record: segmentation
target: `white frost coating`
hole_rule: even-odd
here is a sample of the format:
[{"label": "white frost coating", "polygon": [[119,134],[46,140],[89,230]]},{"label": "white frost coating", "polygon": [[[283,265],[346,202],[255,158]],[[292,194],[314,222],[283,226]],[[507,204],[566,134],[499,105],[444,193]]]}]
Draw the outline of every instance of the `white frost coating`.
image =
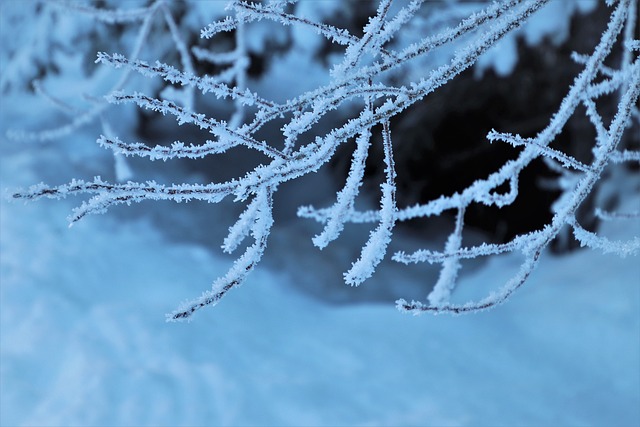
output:
[{"label": "white frost coating", "polygon": [[533,232],[528,234],[518,236],[511,241],[503,244],[493,244],[483,243],[478,246],[460,248],[454,251],[449,251],[441,252],[422,249],[410,254],[400,251],[394,254],[393,259],[394,261],[406,264],[414,263],[427,262],[431,264],[438,263],[442,263],[447,259],[453,257],[460,259],[470,259],[510,252],[519,251],[528,246],[535,240],[539,238],[539,232]]},{"label": "white frost coating", "polygon": [[113,150],[115,154],[121,154],[127,156],[147,157],[151,160],[161,160],[165,161],[170,159],[187,158],[196,159],[205,157],[208,155],[222,153],[237,145],[237,143],[228,141],[224,142],[207,140],[203,145],[187,145],[180,141],[175,141],[169,146],[160,146],[150,147],[142,143],[125,143],[116,137],[108,137],[102,136],[96,141],[99,145]]},{"label": "white frost coating", "polygon": [[640,237],[634,237],[633,239],[626,241],[612,241],[604,237],[602,237],[581,227],[574,218],[571,222],[574,235],[581,245],[594,249],[599,249],[604,253],[613,253],[619,256],[624,257],[637,254],[640,250]]},{"label": "white frost coating", "polygon": [[[432,306],[436,306],[448,303],[451,293],[454,288],[461,265],[459,258],[454,255],[443,260],[442,265],[438,279],[432,291],[428,296],[428,300]],[[464,215],[465,211],[464,207],[459,209],[456,219],[455,230],[450,234],[445,246],[445,252],[452,254],[459,250],[462,244],[462,234],[464,223]]]},{"label": "white frost coating", "polygon": [[364,28],[364,34],[360,40],[356,43],[350,43],[345,52],[343,62],[332,70],[332,73],[335,78],[344,78],[358,63],[366,50],[370,50],[374,52],[380,51],[381,46],[384,41],[379,36],[382,28],[384,24],[384,20],[388,12],[393,0],[381,0],[375,16],[369,20],[369,22]]},{"label": "white frost coating", "polygon": [[184,86],[192,86],[199,89],[203,95],[208,93],[212,93],[219,98],[229,98],[240,101],[245,105],[252,105],[256,104],[270,107],[271,103],[261,98],[247,90],[242,91],[237,88],[230,87],[223,81],[228,79],[224,75],[208,76],[198,76],[180,71],[169,65],[156,61],[153,66],[144,61],[136,60],[130,60],[119,54],[110,55],[100,51],[97,56],[96,63],[101,63],[110,65],[116,68],[126,68],[139,73],[144,76],[149,77],[158,76],[171,83],[177,83]]},{"label": "white frost coating", "polygon": [[322,232],[313,238],[314,245],[321,249],[327,246],[329,242],[335,240],[343,229],[348,215],[354,209],[354,203],[363,180],[367,152],[370,144],[371,132],[367,130],[360,135],[356,140],[356,150],[354,152],[350,170],[346,180],[344,188],[338,193],[336,203],[332,207],[328,209],[326,224]]},{"label": "white frost coating", "polygon": [[[397,207],[393,147],[390,132],[390,121],[486,58],[502,39],[510,52],[501,72],[508,73],[513,68],[516,31],[540,36],[540,24],[559,28],[556,22],[542,22],[555,9],[568,14],[587,6],[544,0],[507,0],[492,3],[447,28],[403,44],[402,33],[413,29],[431,3],[417,0],[392,6],[391,0],[382,0],[358,38],[345,29],[326,23],[317,3],[231,1],[227,11],[231,16],[217,20],[202,31],[203,37],[212,37],[219,32],[234,31],[235,42],[229,50],[215,53],[190,45],[167,2],[159,0],[144,8],[128,11],[97,11],[89,7],[57,3],[100,21],[125,25],[139,23],[129,55],[98,53],[96,62],[123,74],[106,97],[87,111],[74,112],[64,101],[40,87],[39,92],[74,117],[71,123],[56,130],[21,134],[41,140],[65,134],[101,115],[110,104],[128,104],[175,118],[178,125],[194,125],[214,136],[209,141],[176,141],[167,146],[126,142],[106,130],[97,143],[119,155],[143,157],[152,160],[200,159],[221,153],[234,154],[233,147],[244,147],[257,153],[261,159],[257,165],[221,183],[159,185],[155,181],[112,183],[97,178],[55,186],[40,184],[13,195],[19,199],[60,198],[70,195],[89,195],[69,218],[72,223],[91,213],[102,213],[113,206],[151,200],[185,201],[200,200],[215,204],[230,195],[245,208],[223,242],[222,251],[232,253],[250,234],[254,240],[225,275],[215,281],[212,289],[170,315],[169,320],[183,320],[204,306],[216,304],[229,290],[241,284],[261,259],[272,225],[272,196],[282,183],[314,173],[333,158],[341,145],[356,140],[349,173],[330,208],[300,207],[297,215],[323,223],[323,229],[312,241],[320,249],[339,236],[347,223],[377,223],[356,260],[344,276],[345,283],[357,286],[372,276],[386,255],[396,221],[426,220],[449,211],[457,212],[456,224],[441,250],[396,251],[392,260],[403,263],[424,262],[441,265],[440,275],[426,303],[398,301],[399,309],[413,313],[463,313],[485,310],[503,302],[525,282],[550,242],[570,226],[581,244],[621,255],[637,254],[640,244],[637,236],[626,242],[610,241],[584,229],[573,219],[585,198],[594,192],[606,168],[619,168],[619,163],[640,162],[638,150],[620,145],[625,133],[637,128],[640,116],[637,106],[640,77],[636,35],[637,0],[619,0],[610,13],[609,23],[592,51],[573,54],[573,59],[583,67],[545,128],[534,135],[509,134],[498,128],[487,135],[489,142],[507,143],[517,148],[517,156],[453,194],[443,194],[421,205]],[[470,247],[463,247],[464,212],[474,205],[506,207],[520,197],[519,176],[534,160],[542,158],[560,175],[553,183],[562,193],[553,206],[553,219],[538,230],[518,235],[506,243],[480,242]],[[305,91],[289,86],[279,99],[263,85],[247,78],[251,50],[266,46],[264,40],[249,40],[252,35],[265,35],[271,27],[292,26],[294,38],[304,33],[306,38],[293,40],[293,48],[301,48],[315,34],[340,48],[333,73],[326,67],[322,82]],[[450,303],[463,259],[521,252],[525,259],[516,275],[485,297],[459,306]],[[382,128],[385,174],[379,209],[356,211],[355,204],[365,173],[373,133]],[[581,106],[597,136],[584,142],[593,151],[594,159],[579,161],[553,144]],[[144,50],[154,43],[155,28],[163,27],[182,69],[157,61],[152,63],[139,60]],[[197,113],[192,107],[196,91],[230,107],[223,112]],[[146,87],[123,90],[133,72],[166,86],[156,96]],[[190,54],[221,66],[214,76],[197,76]],[[421,67],[426,56],[443,47],[454,53],[435,67]],[[626,47],[621,65],[608,56],[619,38]],[[611,106],[611,99],[618,100],[615,118],[611,122],[600,113]],[[600,214],[610,221],[624,220],[626,214]],[[177,94],[178,103],[166,98]]]},{"label": "white frost coating", "polygon": [[384,22],[384,26],[378,33],[376,38],[379,46],[383,45],[394,37],[394,35],[402,29],[404,25],[408,23],[420,9],[425,0],[412,0],[409,4],[403,7],[396,15],[393,19]]},{"label": "white frost coating", "polygon": [[640,151],[625,150],[620,152],[615,152],[611,154],[611,161],[617,163],[621,163],[625,162],[632,161],[640,162]]},{"label": "white frost coating", "polygon": [[395,199],[395,178],[396,176],[389,122],[383,122],[383,137],[384,159],[386,167],[386,182],[381,185],[382,192],[380,216],[381,217],[379,226],[371,233],[369,239],[363,248],[360,257],[344,275],[346,283],[353,286],[358,286],[372,275],[375,269],[385,256],[387,247],[391,240],[392,230],[395,224],[395,214],[397,209]]},{"label": "white frost coating", "polygon": [[229,228],[229,232],[223,243],[222,248],[225,253],[232,253],[239,246],[250,231],[257,215],[262,201],[257,196],[253,201],[249,203],[244,211],[240,215],[237,221]]},{"label": "white frost coating", "polygon": [[267,238],[273,225],[272,206],[272,197],[270,189],[263,189],[256,197],[256,216],[251,230],[255,243],[246,249],[242,256],[236,260],[231,268],[225,275],[214,282],[211,290],[205,292],[198,298],[184,303],[176,310],[166,316],[167,321],[177,321],[187,319],[196,311],[206,306],[215,306],[230,289],[241,285],[260,260],[266,247]]},{"label": "white frost coating", "polygon": [[368,240],[362,250],[359,258],[344,275],[345,282],[352,286],[358,286],[370,277],[371,277],[377,266],[385,256],[387,247],[391,241],[392,229],[395,223],[393,214],[395,206],[393,202],[394,197],[395,187],[386,184],[382,184],[381,215],[381,221],[378,227],[372,231]]}]

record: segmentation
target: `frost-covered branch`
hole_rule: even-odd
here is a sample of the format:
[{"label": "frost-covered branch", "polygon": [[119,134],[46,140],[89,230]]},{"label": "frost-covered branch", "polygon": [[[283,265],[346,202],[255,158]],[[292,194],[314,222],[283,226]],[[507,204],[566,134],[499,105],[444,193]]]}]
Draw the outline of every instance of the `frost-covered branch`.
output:
[{"label": "frost-covered branch", "polygon": [[[296,8],[282,2],[255,3],[233,0],[227,9],[231,15],[215,21],[201,31],[201,38],[214,40],[222,33],[233,32],[233,47],[222,52],[189,45],[167,3],[160,0],[145,8],[128,11],[99,11],[91,7],[63,5],[103,22],[123,24],[142,21],[135,44],[129,55],[98,53],[95,62],[125,72],[103,102],[86,114],[94,114],[109,105],[126,103],[174,118],[178,125],[189,124],[210,132],[214,140],[196,141],[175,140],[169,146],[125,141],[111,134],[99,136],[98,144],[119,154],[156,160],[199,159],[228,152],[239,145],[262,154],[262,163],[226,181],[197,184],[160,185],[153,182],[108,183],[98,178],[55,186],[40,184],[14,194],[18,199],[60,198],[72,195],[91,195],[71,216],[72,223],[89,214],[103,212],[112,206],[150,200],[201,200],[216,204],[230,195],[245,207],[221,244],[224,252],[234,253],[250,235],[254,240],[236,260],[228,272],[213,283],[212,289],[168,315],[168,321],[184,320],[205,306],[217,304],[230,290],[242,284],[261,259],[273,226],[273,196],[282,183],[309,175],[331,161],[342,146],[353,146],[348,173],[329,208],[301,207],[297,215],[323,223],[322,230],[311,239],[316,247],[324,250],[351,223],[371,223],[373,227],[356,260],[343,276],[345,283],[356,287],[371,277],[384,260],[397,223],[420,218],[425,220],[453,213],[454,224],[441,250],[397,251],[391,258],[394,262],[440,264],[440,274],[425,302],[397,300],[398,309],[413,313],[460,313],[484,310],[506,301],[529,277],[552,240],[569,227],[580,244],[625,256],[639,252],[638,237],[626,242],[612,242],[578,225],[577,212],[586,198],[594,192],[606,168],[640,160],[637,149],[621,146],[625,135],[638,118],[637,102],[640,89],[640,60],[637,56],[636,21],[637,0],[620,0],[611,8],[609,22],[593,51],[573,54],[574,61],[583,67],[543,129],[531,136],[495,129],[487,135],[488,142],[501,141],[515,147],[513,157],[460,190],[411,206],[399,206],[395,154],[403,142],[395,131],[393,120],[468,70],[501,40],[523,27],[550,0],[506,0],[489,4],[485,8],[438,32],[421,34],[417,43],[402,44],[400,38],[430,3],[418,0],[407,3],[382,0],[360,34],[296,14]],[[275,100],[249,77],[249,36],[252,25],[267,25],[308,28],[341,48],[339,58],[326,68],[326,80],[321,85],[283,100]],[[538,158],[554,166],[562,193],[553,208],[553,219],[539,229],[519,234],[502,244],[488,241],[466,244],[465,218],[474,204],[502,208],[513,204],[520,195],[521,173]],[[512,253],[524,257],[518,273],[481,300],[460,304],[452,303],[463,260]],[[582,106],[596,136],[588,143],[594,157],[588,161],[563,151],[555,142]],[[380,148],[384,177],[380,186],[379,208],[366,211],[355,210],[372,148]],[[181,70],[158,59],[153,65],[140,59],[142,48],[155,42],[148,36],[154,19],[162,19],[180,61]],[[122,90],[124,83],[133,72],[157,82],[180,87],[183,103],[143,91]],[[418,62],[444,47],[452,52],[448,60],[431,69]],[[608,95],[618,95],[616,114],[611,121],[599,108]],[[197,101],[209,97],[229,107],[222,114],[218,108],[203,110]],[[213,75],[198,75],[192,56],[215,66]],[[619,65],[611,58],[614,45],[622,41],[627,48]],[[617,215],[600,212],[599,216],[618,221]],[[405,80],[394,75],[410,70]],[[288,85],[287,77],[273,84]],[[333,119],[330,112],[340,112],[340,119]]]}]

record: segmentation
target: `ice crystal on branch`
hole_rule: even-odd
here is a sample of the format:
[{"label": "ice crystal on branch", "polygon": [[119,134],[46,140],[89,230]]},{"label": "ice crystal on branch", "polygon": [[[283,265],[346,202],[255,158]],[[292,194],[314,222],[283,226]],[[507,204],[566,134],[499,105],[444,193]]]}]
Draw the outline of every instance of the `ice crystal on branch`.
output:
[{"label": "ice crystal on branch", "polygon": [[[549,0],[506,0],[492,3],[439,32],[419,34],[418,42],[400,43],[404,33],[420,28],[430,3],[416,0],[409,3],[381,0],[359,36],[343,28],[296,14],[295,2],[268,2],[264,4],[235,0],[226,7],[229,15],[207,25],[200,33],[203,39],[212,39],[223,33],[233,33],[234,47],[230,52],[213,52],[197,46],[187,46],[166,2],[159,0],[144,9],[106,11],[60,2],[64,6],[108,23],[143,22],[135,47],[127,54],[98,52],[96,62],[125,71],[122,82],[132,72],[184,88],[183,103],[142,92],[127,92],[119,82],[105,99],[110,104],[128,103],[174,118],[178,125],[195,126],[212,134],[210,141],[175,141],[169,146],[151,146],[138,142],[128,142],[112,135],[101,135],[97,143],[115,153],[166,161],[183,158],[200,159],[243,146],[262,155],[262,163],[247,172],[226,181],[201,184],[160,185],[153,182],[108,183],[99,178],[52,187],[41,184],[13,194],[20,199],[58,198],[85,193],[92,195],[71,216],[72,223],[91,213],[102,213],[114,205],[151,200],[219,202],[229,196],[246,206],[223,243],[223,251],[233,253],[247,236],[254,239],[225,275],[215,281],[212,289],[168,315],[168,320],[184,320],[204,306],[215,305],[228,291],[242,284],[263,256],[273,224],[273,195],[282,183],[313,173],[333,159],[341,145],[355,146],[345,183],[331,206],[324,208],[309,206],[299,208],[298,215],[324,224],[322,231],[311,239],[319,249],[327,248],[350,223],[374,223],[369,238],[343,278],[348,285],[360,285],[370,277],[385,257],[396,223],[412,219],[437,217],[452,211],[456,222],[442,250],[398,251],[389,258],[399,263],[440,263],[440,274],[426,302],[397,300],[398,309],[409,312],[460,313],[484,310],[503,302],[527,280],[548,244],[569,226],[581,245],[624,256],[639,253],[640,238],[615,243],[584,229],[577,220],[577,210],[602,178],[605,168],[640,160],[639,152],[622,147],[623,135],[637,125],[640,70],[636,22],[637,0],[611,1],[609,22],[593,51],[575,53],[572,59],[583,67],[544,129],[533,135],[512,134],[496,128],[487,134],[487,143],[513,145],[519,154],[486,176],[479,176],[464,189],[415,206],[398,206],[394,150],[403,142],[394,136],[392,119],[459,76],[500,41],[526,24]],[[272,100],[251,89],[247,79],[249,63],[247,29],[259,23],[308,29],[341,49],[341,57],[327,73],[327,83],[284,101]],[[512,204],[519,195],[519,179],[523,170],[537,158],[543,159],[560,173],[561,198],[554,204],[553,220],[540,229],[518,235],[506,243],[481,242],[472,246],[465,246],[465,215],[474,203],[501,208]],[[461,305],[450,302],[464,259],[519,252],[524,259],[517,274],[484,298]],[[385,176],[378,210],[357,211],[355,205],[365,174],[365,166],[376,135],[381,137]],[[590,142],[593,156],[590,162],[580,161],[553,145],[570,118],[584,110],[597,136]],[[184,70],[158,61],[152,64],[139,59],[140,50],[155,42],[147,36],[153,18],[165,22]],[[212,117],[196,110],[194,92],[228,101],[233,107],[233,116]],[[617,110],[609,124],[598,111],[602,97],[618,95]],[[422,65],[425,58],[444,46],[454,51],[447,62],[431,68]],[[190,55],[222,68],[217,75],[197,75]],[[346,119],[325,132],[319,124],[332,111],[340,111]],[[283,120],[279,135],[262,140],[260,129]],[[616,42],[623,46],[622,58],[615,67],[608,59]],[[613,221],[623,216],[599,210],[599,215]],[[409,80],[387,78],[390,74],[409,76]]]}]

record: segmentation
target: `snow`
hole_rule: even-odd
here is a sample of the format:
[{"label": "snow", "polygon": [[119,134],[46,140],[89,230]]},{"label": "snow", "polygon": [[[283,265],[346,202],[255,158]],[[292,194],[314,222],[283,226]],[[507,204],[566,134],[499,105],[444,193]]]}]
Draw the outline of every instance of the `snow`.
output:
[{"label": "snow", "polygon": [[[253,203],[224,240],[234,208],[192,203],[192,210],[162,201],[114,208],[106,215],[86,216],[70,230],[65,219],[80,202],[74,198],[25,204],[5,197],[12,191],[42,182],[52,185],[103,175],[110,181],[140,170],[93,143],[103,133],[102,143],[119,140],[94,121],[58,141],[18,142],[5,139],[7,129],[32,131],[68,123],[72,118],[52,113],[51,106],[11,88],[34,73],[28,66],[47,51],[45,25],[34,36],[34,48],[11,68],[3,68],[0,99],[0,297],[0,426],[351,425],[442,425],[633,426],[640,424],[640,264],[637,256],[620,257],[587,249],[560,256],[545,253],[528,282],[505,304],[487,312],[465,316],[406,316],[395,310],[393,296],[385,304],[353,303],[353,299],[383,301],[390,290],[424,288],[423,301],[438,275],[423,265],[414,270],[365,254],[364,259],[381,267],[358,289],[343,285],[351,303],[331,304],[332,296],[317,297],[341,279],[343,265],[356,258],[362,242],[352,224],[344,228],[345,236],[320,253],[312,244],[315,223],[276,211],[274,229],[263,263],[214,307],[199,311],[191,322],[167,323],[164,316],[182,302],[202,293],[234,263],[223,252],[241,248],[261,253],[266,234],[256,232],[271,227],[270,194]],[[291,27],[296,37],[294,49],[272,65],[257,89],[269,99],[284,100],[327,83],[326,71],[311,56],[320,39],[313,30]],[[484,245],[477,253],[496,254],[466,270],[452,296],[455,305],[482,298],[520,269],[522,258],[498,245]],[[79,93],[104,94],[114,82],[101,66],[91,77],[78,74],[79,56],[60,58],[66,75],[43,80],[42,92],[63,93],[71,86]],[[594,1],[557,2],[521,33],[528,42],[551,32],[565,36],[566,19],[573,10],[588,11]],[[640,235],[639,219],[614,218],[603,222],[602,238],[625,241]],[[306,166],[316,171],[341,139],[331,132],[322,147],[311,144],[300,151]],[[130,142],[136,115],[127,107],[105,111],[105,123],[118,124],[118,134]],[[514,39],[486,55],[487,65],[507,74],[515,62]],[[345,215],[356,215],[350,198],[360,184],[349,181],[333,210],[335,227],[340,232]],[[292,177],[298,172],[283,161],[257,170],[236,193],[241,198],[250,195],[246,188],[261,179],[266,183],[279,167]],[[315,20],[340,9],[342,2],[304,2],[299,13]],[[332,193],[320,171],[308,187],[287,187],[287,196]],[[636,180],[626,180],[620,212],[637,212],[640,205]],[[214,81],[198,80],[203,89],[251,103],[261,101],[250,92],[227,92]],[[204,7],[210,2],[195,2],[208,15],[185,15],[198,28],[218,17],[220,10]],[[180,109],[180,119],[225,131],[224,125]],[[387,246],[385,233],[392,219],[388,214],[371,237],[373,246]],[[373,113],[366,111],[343,127],[343,134],[359,134],[357,123],[371,122]],[[196,77],[155,63],[163,78],[185,81]],[[416,246],[416,237],[394,229],[394,243],[401,247]],[[428,207],[434,211],[457,206],[459,199],[440,199]],[[281,84],[268,84],[286,73],[296,63],[300,72]],[[398,109],[409,102],[405,95],[377,108]],[[254,263],[239,263],[230,274],[243,277]],[[189,181],[177,171],[156,178],[163,180]],[[392,212],[391,193],[383,187],[385,212]],[[291,130],[293,135],[305,126],[302,114]],[[137,99],[166,111],[171,106],[141,99]],[[453,250],[461,245],[455,235],[446,246]],[[256,242],[252,247],[240,241],[250,234]],[[353,176],[362,175],[361,164],[353,163]],[[118,56],[98,58],[117,66]],[[160,210],[166,212],[163,223],[153,218]],[[170,170],[169,163],[157,162],[152,166]],[[456,273],[453,263],[443,282]],[[296,292],[312,285],[318,292]],[[142,61],[127,67],[140,72]],[[159,159],[161,148],[148,148]],[[251,225],[258,216],[264,227]],[[191,237],[175,238],[186,230]],[[369,146],[360,140],[359,152]],[[2,30],[2,41],[12,38]],[[166,188],[150,181],[145,185]],[[257,34],[268,27],[256,26]]]},{"label": "snow", "polygon": [[[198,293],[229,267],[230,261],[198,245],[171,241],[144,216],[126,221],[114,214],[86,218],[69,231],[64,219],[74,205],[72,200],[23,204],[2,199],[0,214],[0,362],[0,424],[4,426],[77,425],[481,425],[637,425],[640,420],[640,268],[637,257],[620,258],[587,250],[560,257],[545,256],[526,286],[504,305],[483,314],[455,317],[405,316],[390,304],[330,305],[294,291],[293,274],[286,269],[271,271],[264,264],[214,308],[201,311],[191,323],[165,323],[163,316],[179,302]],[[63,146],[87,141],[98,129],[89,129],[75,140],[34,150],[2,139],[0,147],[2,189],[11,189],[50,178],[51,169],[70,163]],[[463,279],[455,297],[464,300],[518,267],[520,260],[514,255],[492,258],[483,268]],[[614,240],[640,234],[638,220],[605,222],[604,235]],[[335,271],[308,271],[318,282],[335,279]],[[324,253],[316,250],[300,256],[309,258],[308,266]],[[620,210],[637,209],[637,197]],[[378,274],[366,286],[377,287]],[[312,238],[291,234],[287,239]]]}]

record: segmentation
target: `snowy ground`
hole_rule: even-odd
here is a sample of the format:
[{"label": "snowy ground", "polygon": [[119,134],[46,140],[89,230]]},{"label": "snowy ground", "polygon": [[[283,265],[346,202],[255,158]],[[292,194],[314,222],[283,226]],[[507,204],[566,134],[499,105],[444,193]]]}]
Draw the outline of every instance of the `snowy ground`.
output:
[{"label": "snowy ground", "polygon": [[[179,243],[159,231],[145,216],[123,222],[118,214],[87,218],[69,230],[64,219],[77,200],[29,204],[11,203],[2,198],[0,217],[1,332],[0,337],[0,422],[1,426],[264,425],[466,425],[631,426],[640,424],[640,264],[637,257],[625,259],[584,251],[561,257],[546,256],[528,284],[507,304],[487,313],[459,317],[413,317],[399,314],[391,304],[331,305],[293,290],[293,267],[273,271],[263,266],[213,309],[204,310],[190,323],[166,324],[163,317],[181,301],[197,295],[230,265],[228,261],[195,244]],[[86,176],[92,166],[69,157],[68,144],[90,144],[97,134],[92,129],[61,145],[20,146],[2,139],[0,146],[0,185],[4,191],[54,178],[56,183],[74,176]],[[494,281],[518,264],[516,258],[505,257],[491,261],[461,283],[461,293]],[[639,221],[605,225],[605,233],[614,239],[640,234]],[[308,272],[320,283],[336,272],[320,269]],[[302,255],[312,265],[317,252]],[[310,239],[293,234],[279,239]],[[376,278],[362,286],[377,287]]]}]

